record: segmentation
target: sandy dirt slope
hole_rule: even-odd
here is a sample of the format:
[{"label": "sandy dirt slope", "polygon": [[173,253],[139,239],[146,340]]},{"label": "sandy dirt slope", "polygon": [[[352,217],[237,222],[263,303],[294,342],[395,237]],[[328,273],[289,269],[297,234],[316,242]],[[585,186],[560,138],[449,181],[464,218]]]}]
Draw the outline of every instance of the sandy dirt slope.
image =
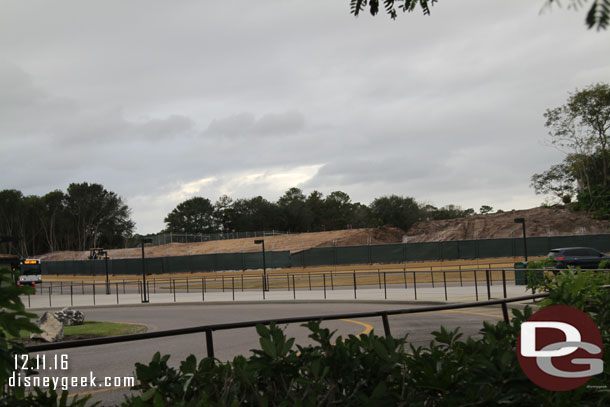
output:
[{"label": "sandy dirt slope", "polygon": [[[316,247],[342,246],[391,243],[481,239],[517,237],[522,237],[521,224],[514,223],[514,218],[525,218],[528,237],[610,233],[610,222],[593,220],[583,213],[574,213],[558,206],[550,208],[537,208],[484,215],[477,215],[465,218],[416,223],[406,234],[400,229],[392,227],[372,228],[309,233],[269,236],[265,237],[265,249],[271,251],[288,251],[294,253]],[[174,243],[146,248],[146,257],[178,256],[215,253],[256,252],[262,250],[259,245],[254,244],[254,238],[247,238],[195,243]],[[46,261],[69,260],[86,260],[90,252],[68,252],[64,251],[47,254],[39,257]],[[109,256],[115,259],[141,257],[141,248],[108,250]]]},{"label": "sandy dirt slope", "polygon": [[[269,236],[265,237],[265,249],[269,251],[283,251],[287,250],[293,253],[316,247],[329,247],[334,245],[341,246],[392,243],[401,243],[404,233],[401,229],[389,227],[381,228],[357,229],[322,232]],[[146,247],[145,257],[157,257],[220,253],[259,252],[262,246],[254,244],[254,238],[246,238],[194,243],[173,243],[160,246]],[[45,261],[72,260],[84,260],[88,258],[89,252],[63,251],[46,254],[39,257]],[[141,257],[141,248],[108,250],[109,257],[114,259],[125,258],[134,258]]]},{"label": "sandy dirt slope", "polygon": [[513,222],[515,218],[524,218],[526,223],[526,233],[528,237],[594,234],[605,234],[610,233],[610,222],[593,220],[584,213],[580,212],[571,212],[561,207],[553,207],[547,208],[541,207],[525,210],[519,210],[483,215],[477,215],[465,218],[424,222],[418,222],[407,233],[406,242],[413,242],[482,239],[518,237],[522,237],[522,225]]}]

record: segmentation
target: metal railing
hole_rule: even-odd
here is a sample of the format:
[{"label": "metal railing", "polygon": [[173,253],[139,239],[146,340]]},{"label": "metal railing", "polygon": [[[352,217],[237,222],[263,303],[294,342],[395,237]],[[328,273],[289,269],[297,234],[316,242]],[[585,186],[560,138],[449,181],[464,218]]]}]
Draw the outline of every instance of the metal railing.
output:
[{"label": "metal railing", "polygon": [[198,333],[205,333],[205,337],[207,356],[213,358],[214,354],[213,332],[242,328],[250,328],[259,325],[268,325],[272,323],[280,324],[299,323],[314,321],[328,321],[333,320],[377,317],[381,317],[385,336],[391,336],[391,331],[388,316],[410,314],[457,309],[496,305],[501,305],[504,321],[509,322],[507,303],[531,300],[547,297],[547,293],[531,295],[478,302],[432,306],[416,308],[339,314],[269,319],[231,323],[213,324],[187,328],[175,329],[120,336],[86,339],[73,341],[26,346],[27,351],[32,352],[48,351],[126,342]]},{"label": "metal railing", "polygon": [[[380,268],[364,271],[355,269],[338,271],[267,273],[265,283],[262,275],[236,272],[230,273],[219,272],[213,275],[197,277],[163,278],[149,277],[146,281],[146,290],[150,295],[169,294],[173,296],[173,302],[177,302],[178,293],[183,294],[201,293],[201,302],[206,302],[206,293],[231,293],[233,302],[238,292],[259,292],[264,300],[270,291],[285,291],[292,292],[292,296],[296,301],[298,292],[319,290],[323,299],[327,299],[327,294],[341,289],[353,291],[353,298],[358,299],[358,289],[374,289],[383,290],[383,298],[388,300],[388,289],[399,289],[411,292],[414,300],[418,300],[418,288],[428,287],[441,289],[446,302],[449,298],[450,288],[471,284],[476,300],[485,295],[491,300],[491,288],[496,282],[501,284],[504,298],[507,297],[507,281],[513,281],[506,275],[514,272],[514,269],[504,268],[437,270],[419,270],[404,268],[391,270]],[[143,295],[143,282],[139,279],[121,279],[108,282],[49,281],[36,286],[36,296],[48,297],[48,306],[68,306],[65,297],[69,296],[69,306],[75,306],[75,298],[90,297],[90,304],[83,304],[81,300],[79,305],[96,305],[100,297],[116,298],[116,305],[121,303],[121,295],[138,294]],[[31,309],[31,296],[27,295],[26,305]],[[108,300],[104,300],[104,305],[110,305]],[[57,295],[64,300],[58,301]],[[42,305],[39,299],[36,304]]]}]

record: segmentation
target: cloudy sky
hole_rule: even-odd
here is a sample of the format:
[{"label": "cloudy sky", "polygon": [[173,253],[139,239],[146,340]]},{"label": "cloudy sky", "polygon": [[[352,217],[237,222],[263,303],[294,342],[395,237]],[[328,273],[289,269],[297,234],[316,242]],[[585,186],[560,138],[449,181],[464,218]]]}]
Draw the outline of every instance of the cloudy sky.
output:
[{"label": "cloudy sky", "polygon": [[395,193],[440,206],[452,203],[477,209],[483,204],[506,210],[535,207],[545,200],[529,187],[530,177],[562,159],[562,154],[547,145],[543,114],[547,108],[560,106],[574,89],[610,80],[610,33],[585,29],[585,11],[545,6],[545,0],[440,0],[427,17],[419,11],[392,20],[385,15],[352,17],[349,13],[349,0],[320,1],[292,0],[155,1],[151,0],[53,1],[4,0],[0,10],[0,153],[4,161],[0,189],[13,188],[28,194],[42,195],[75,182],[96,182],[119,194],[132,209],[138,233],[154,233],[164,228],[163,218],[180,202],[192,196],[247,198],[259,195],[274,201],[292,186],[325,194],[342,189],[355,201],[369,204],[374,198]]}]

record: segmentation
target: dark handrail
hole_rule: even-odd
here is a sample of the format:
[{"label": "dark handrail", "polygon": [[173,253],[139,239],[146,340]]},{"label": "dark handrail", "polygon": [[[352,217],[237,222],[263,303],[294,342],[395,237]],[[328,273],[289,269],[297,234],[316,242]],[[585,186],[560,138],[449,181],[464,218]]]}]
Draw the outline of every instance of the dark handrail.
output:
[{"label": "dark handrail", "polygon": [[[215,331],[253,327],[260,324],[267,325],[273,322],[280,324],[306,322],[310,321],[347,319],[373,317],[384,317],[384,326],[387,336],[390,330],[385,320],[388,315],[394,315],[418,313],[467,308],[501,304],[505,308],[507,303],[547,297],[548,293],[531,295],[477,302],[420,307],[408,309],[398,309],[379,311],[297,317],[270,319],[229,323],[205,325],[201,326],[118,336],[88,339],[26,346],[28,352],[34,352],[55,350],[98,345],[133,341],[181,335],[205,332],[209,343],[211,332]],[[210,348],[207,353],[210,354]]]}]

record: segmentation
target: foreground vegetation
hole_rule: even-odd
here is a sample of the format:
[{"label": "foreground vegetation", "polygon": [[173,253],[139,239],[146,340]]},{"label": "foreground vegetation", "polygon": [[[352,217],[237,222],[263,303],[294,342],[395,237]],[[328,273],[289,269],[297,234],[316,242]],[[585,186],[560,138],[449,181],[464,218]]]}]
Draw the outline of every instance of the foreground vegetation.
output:
[{"label": "foreground vegetation", "polygon": [[[260,348],[245,356],[239,356],[228,362],[205,358],[198,361],[193,354],[179,364],[179,368],[170,367],[168,355],[155,354],[150,363],[136,365],[139,394],[126,400],[122,406],[231,406],[246,405],[273,406],[331,406],[389,405],[454,406],[462,405],[569,406],[607,405],[610,401],[607,385],[610,381],[610,353],[604,355],[605,372],[592,378],[585,386],[567,392],[551,392],[538,387],[525,376],[518,363],[515,348],[520,326],[533,312],[527,306],[523,311],[513,310],[512,322],[485,323],[478,338],[463,338],[458,329],[451,331],[441,327],[433,333],[430,344],[421,348],[410,345],[407,338],[380,337],[373,332],[363,336],[336,337],[317,322],[305,323],[315,344],[303,347],[286,337],[278,326],[258,326]],[[556,276],[550,274],[538,279],[531,278],[530,288],[551,294],[539,306],[571,305],[587,313],[599,327],[605,348],[610,347],[610,290],[601,287],[610,283],[610,276],[606,273],[585,272],[576,274],[567,269]],[[18,343],[11,342],[3,333],[21,329],[36,330],[18,297],[21,289],[6,284],[11,277],[4,271],[1,286],[2,310],[0,340],[0,385],[4,389],[0,405],[45,406],[82,406],[88,401],[39,391],[26,396],[22,389],[6,387],[7,379],[12,373],[12,354],[24,352]]]},{"label": "foreground vegetation", "polygon": [[[484,324],[480,338],[463,338],[458,329],[450,331],[442,327],[433,333],[433,339],[427,347],[410,346],[407,338],[384,338],[374,334],[333,338],[332,333],[315,322],[306,323],[316,344],[308,346],[295,345],[295,340],[286,338],[280,328],[274,325],[256,327],[260,337],[260,349],[253,350],[249,357],[239,356],[226,363],[205,358],[198,362],[193,355],[182,361],[178,370],[168,365],[169,356],[156,353],[149,365],[137,364],[136,369],[141,394],[126,401],[123,406],[200,406],[219,405],[302,406],[419,405],[423,406],[496,405],[540,406],[607,405],[610,401],[610,392],[606,391],[610,376],[610,358],[607,351],[604,358],[606,368],[603,374],[593,377],[586,386],[568,392],[551,392],[538,387],[525,376],[518,363],[515,346],[521,324],[533,313],[527,306],[524,311],[514,310],[511,323]],[[608,274],[590,272],[575,274],[567,270],[556,276],[548,275],[529,286],[534,289],[551,293],[540,305],[571,305],[589,314],[601,330],[605,348],[610,344],[610,290],[600,288],[610,282]]]}]

